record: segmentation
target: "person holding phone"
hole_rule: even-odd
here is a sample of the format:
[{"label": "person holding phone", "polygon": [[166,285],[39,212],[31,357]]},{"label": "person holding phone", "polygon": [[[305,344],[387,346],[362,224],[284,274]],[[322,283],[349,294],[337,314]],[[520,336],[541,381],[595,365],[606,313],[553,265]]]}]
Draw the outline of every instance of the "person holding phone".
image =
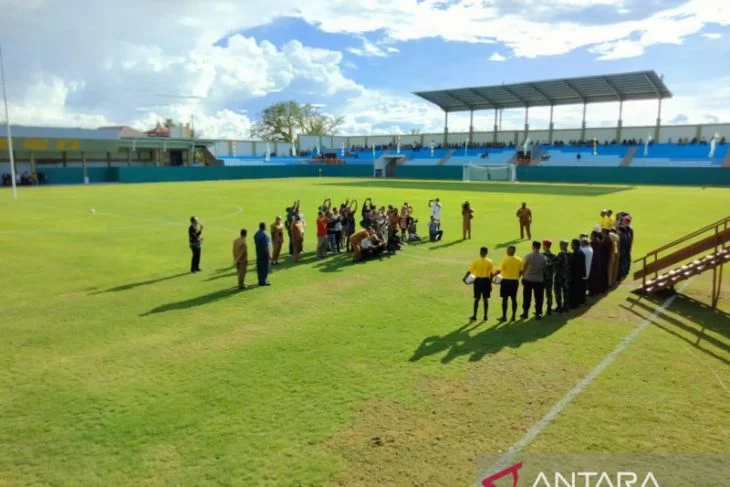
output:
[{"label": "person holding phone", "polygon": [[203,226],[195,216],[190,217],[190,225],[188,231],[189,241],[189,245],[192,252],[191,267],[191,273],[201,272],[200,265],[202,246],[202,238]]}]

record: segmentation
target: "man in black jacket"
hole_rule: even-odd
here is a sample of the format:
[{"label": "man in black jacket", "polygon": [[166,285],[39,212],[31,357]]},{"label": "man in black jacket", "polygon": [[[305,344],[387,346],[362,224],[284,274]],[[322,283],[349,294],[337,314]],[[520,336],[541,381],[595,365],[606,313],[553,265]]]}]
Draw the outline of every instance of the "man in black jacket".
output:
[{"label": "man in black jacket", "polygon": [[586,266],[585,255],[581,248],[579,239],[573,239],[571,243],[573,251],[570,257],[570,282],[569,286],[570,296],[570,301],[569,306],[574,309],[585,303],[585,296],[586,290],[585,286],[586,280]]},{"label": "man in black jacket", "polygon": [[201,272],[201,270],[199,266],[201,257],[202,235],[203,227],[194,215],[190,219],[190,225],[188,231],[189,241],[189,245],[192,252],[191,269],[191,273]]}]

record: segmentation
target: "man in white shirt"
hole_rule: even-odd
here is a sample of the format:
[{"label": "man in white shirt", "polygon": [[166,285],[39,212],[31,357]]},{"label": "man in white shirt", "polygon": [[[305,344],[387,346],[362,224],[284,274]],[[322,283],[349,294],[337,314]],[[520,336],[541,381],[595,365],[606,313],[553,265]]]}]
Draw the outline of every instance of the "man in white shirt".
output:
[{"label": "man in white shirt", "polygon": [[585,258],[586,268],[586,273],[585,280],[588,280],[590,276],[592,260],[593,258],[593,250],[587,238],[582,238],[580,242],[581,242],[581,249],[584,254]]},{"label": "man in white shirt", "polygon": [[439,198],[434,199],[436,200],[429,200],[429,206],[431,209],[432,214],[433,218],[440,221],[440,217],[441,209],[442,206]]}]

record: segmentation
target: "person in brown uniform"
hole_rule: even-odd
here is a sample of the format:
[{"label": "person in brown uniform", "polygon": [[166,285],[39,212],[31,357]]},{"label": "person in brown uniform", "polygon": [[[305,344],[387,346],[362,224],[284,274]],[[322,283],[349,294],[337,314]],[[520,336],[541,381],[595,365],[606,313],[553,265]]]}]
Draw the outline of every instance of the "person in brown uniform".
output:
[{"label": "person in brown uniform", "polygon": [[354,252],[353,261],[358,262],[362,260],[362,251],[361,244],[363,240],[369,237],[370,233],[370,229],[364,229],[353,234],[350,238],[350,242]]},{"label": "person in brown uniform", "polygon": [[520,238],[523,240],[526,232],[528,240],[532,239],[531,234],[532,213],[525,202],[523,202],[520,207],[517,211],[516,216],[518,217],[520,225]]},{"label": "person in brown uniform", "polygon": [[238,284],[238,288],[242,290],[246,288],[245,279],[247,270],[248,256],[246,237],[248,232],[245,228],[240,231],[240,237],[234,240],[233,245],[233,261],[234,265],[237,269]]},{"label": "person in brown uniform", "polygon": [[284,226],[282,222],[282,218],[278,215],[270,227],[270,230],[273,248],[272,258],[271,265],[279,265],[278,259],[283,245],[284,237]]},{"label": "person in brown uniform", "polygon": [[292,223],[291,230],[291,235],[293,246],[293,254],[295,262],[299,262],[301,257],[301,253],[303,248],[304,226],[299,215],[297,215]]},{"label": "person in brown uniform", "polygon": [[471,223],[473,216],[473,210],[470,205],[470,204],[467,200],[462,207],[462,217],[463,239],[471,239]]}]

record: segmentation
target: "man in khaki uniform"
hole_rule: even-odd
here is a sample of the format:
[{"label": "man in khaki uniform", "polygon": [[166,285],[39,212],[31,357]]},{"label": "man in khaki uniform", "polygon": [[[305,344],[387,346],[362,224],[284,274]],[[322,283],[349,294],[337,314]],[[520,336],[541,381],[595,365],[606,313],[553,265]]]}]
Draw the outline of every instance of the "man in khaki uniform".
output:
[{"label": "man in khaki uniform", "polygon": [[246,238],[247,234],[247,230],[243,229],[240,232],[240,237],[234,240],[233,245],[233,257],[234,265],[237,269],[238,285],[239,289],[245,289],[246,285],[245,282],[245,278],[247,270],[248,255]]},{"label": "man in khaki uniform", "polygon": [[279,261],[278,261],[283,244],[284,240],[284,226],[282,222],[282,218],[278,215],[270,227],[271,238],[273,246],[272,262],[270,263],[273,265],[279,265]]},{"label": "man in khaki uniform", "polygon": [[520,239],[524,239],[526,232],[527,236],[527,239],[532,239],[531,232],[532,215],[531,211],[527,206],[526,202],[522,202],[521,206],[517,211],[516,216],[518,217],[520,225]]},{"label": "man in khaki uniform", "polygon": [[371,229],[364,229],[360,231],[353,234],[350,238],[350,242],[354,252],[353,259],[356,263],[362,260],[362,250],[361,245],[364,239],[368,238],[372,232]]}]

